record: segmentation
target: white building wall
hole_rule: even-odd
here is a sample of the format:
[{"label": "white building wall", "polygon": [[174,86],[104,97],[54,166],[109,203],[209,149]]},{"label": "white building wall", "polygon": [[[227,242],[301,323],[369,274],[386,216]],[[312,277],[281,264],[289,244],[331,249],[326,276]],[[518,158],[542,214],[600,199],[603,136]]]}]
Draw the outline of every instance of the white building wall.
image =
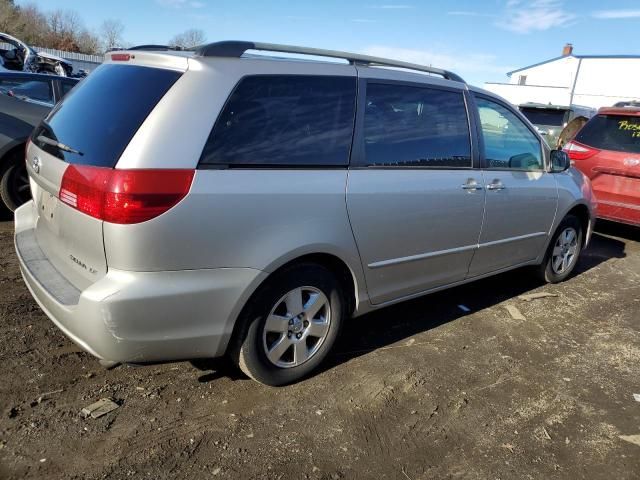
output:
[{"label": "white building wall", "polygon": [[488,83],[484,85],[486,89],[504,98],[512,104],[517,105],[530,102],[559,105],[569,105],[570,99],[570,88],[562,87],[521,86],[512,84]]},{"label": "white building wall", "polygon": [[[515,105],[530,102],[564,105],[574,104],[597,108],[604,106],[610,106],[619,101],[640,99],[640,58],[586,58],[580,59],[572,56],[558,59],[548,63],[532,67],[513,73],[509,83],[485,83],[486,89],[503,97]],[[576,71],[578,75],[572,102],[571,97]],[[520,76],[526,75],[526,85],[519,85]]]},{"label": "white building wall", "polygon": [[578,65],[578,59],[574,57],[564,57],[554,61],[515,72],[511,75],[510,84],[518,84],[520,76],[526,76],[526,85],[543,86],[566,87],[572,85]]},{"label": "white building wall", "polygon": [[573,103],[593,107],[610,106],[619,101],[640,99],[640,58],[602,58],[593,59],[585,58],[582,62],[575,90]]}]

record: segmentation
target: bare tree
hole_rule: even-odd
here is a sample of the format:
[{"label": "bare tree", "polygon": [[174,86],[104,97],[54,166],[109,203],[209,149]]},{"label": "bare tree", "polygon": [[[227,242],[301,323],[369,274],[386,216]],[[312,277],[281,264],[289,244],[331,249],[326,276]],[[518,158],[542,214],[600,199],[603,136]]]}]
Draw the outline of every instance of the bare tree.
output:
[{"label": "bare tree", "polygon": [[122,46],[123,42],[122,35],[124,31],[124,26],[121,21],[114,19],[109,19],[104,21],[101,27],[102,42],[103,50],[108,51],[120,46]]},{"label": "bare tree", "polygon": [[0,0],[0,32],[5,32],[18,38],[30,45],[54,48],[71,51],[78,51],[84,53],[99,53],[99,39],[85,28],[81,19],[75,11],[67,10],[60,10],[44,13],[36,3],[30,3],[16,5],[14,0]]},{"label": "bare tree", "polygon": [[177,35],[172,38],[169,42],[169,46],[185,48],[189,48],[197,46],[205,43],[206,39],[206,35],[202,30],[198,29],[189,29],[184,32]]},{"label": "bare tree", "polygon": [[79,52],[83,53],[92,54],[97,54],[101,53],[101,49],[100,42],[99,38],[95,35],[91,34],[88,30],[84,29],[76,36],[76,40]]},{"label": "bare tree", "polygon": [[9,30],[15,21],[16,12],[16,8],[14,4],[13,0],[0,0],[0,31],[5,32]]}]

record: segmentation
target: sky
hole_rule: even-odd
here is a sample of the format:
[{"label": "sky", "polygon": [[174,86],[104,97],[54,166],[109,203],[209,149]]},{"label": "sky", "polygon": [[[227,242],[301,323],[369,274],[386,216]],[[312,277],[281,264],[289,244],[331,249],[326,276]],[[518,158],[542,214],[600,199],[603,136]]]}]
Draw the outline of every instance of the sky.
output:
[{"label": "sky", "polygon": [[[130,44],[167,43],[172,36],[190,28],[203,29],[208,41],[227,40],[244,40],[291,44],[364,53],[435,66],[455,71],[469,83],[481,86],[487,81],[508,82],[508,71],[559,56],[565,43],[573,43],[575,54],[640,54],[640,0],[448,0],[357,0],[319,0],[313,1],[273,0],[40,0],[35,3],[44,10],[69,9],[77,11],[87,27],[97,33],[104,19],[117,18],[125,25],[123,38]],[[33,0],[17,0],[18,4],[34,3]]]}]

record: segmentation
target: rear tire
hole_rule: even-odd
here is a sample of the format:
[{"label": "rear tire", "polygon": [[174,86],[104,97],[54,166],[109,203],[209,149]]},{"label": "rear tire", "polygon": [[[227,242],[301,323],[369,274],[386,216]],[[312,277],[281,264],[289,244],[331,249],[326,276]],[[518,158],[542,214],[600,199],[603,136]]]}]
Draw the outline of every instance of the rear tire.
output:
[{"label": "rear tire", "polygon": [[230,358],[249,377],[261,383],[272,386],[280,386],[295,382],[309,375],[329,354],[338,336],[345,313],[345,300],[339,283],[329,270],[317,264],[305,263],[294,266],[276,274],[251,298],[241,315],[235,337],[230,346]]},{"label": "rear tire", "polygon": [[567,215],[562,221],[556,230],[548,247],[543,262],[538,268],[538,275],[540,279],[548,283],[558,283],[563,281],[569,277],[577,264],[582,248],[583,233],[581,224],[578,218],[572,215]]},{"label": "rear tire", "polygon": [[28,176],[26,166],[23,157],[15,152],[10,157],[6,159],[0,170],[0,197],[7,208],[13,211],[26,202],[31,198]]}]

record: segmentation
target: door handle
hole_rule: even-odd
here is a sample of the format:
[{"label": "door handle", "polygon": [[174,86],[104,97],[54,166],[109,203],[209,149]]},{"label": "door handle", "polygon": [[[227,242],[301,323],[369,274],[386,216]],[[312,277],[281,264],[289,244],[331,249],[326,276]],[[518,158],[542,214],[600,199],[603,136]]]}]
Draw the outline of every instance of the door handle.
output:
[{"label": "door handle", "polygon": [[484,188],[482,185],[478,184],[476,180],[471,178],[469,178],[466,183],[461,185],[462,190],[473,191],[478,191],[483,189]]},{"label": "door handle", "polygon": [[504,190],[506,187],[500,180],[496,179],[493,182],[487,185],[487,190],[497,191],[498,190]]}]

